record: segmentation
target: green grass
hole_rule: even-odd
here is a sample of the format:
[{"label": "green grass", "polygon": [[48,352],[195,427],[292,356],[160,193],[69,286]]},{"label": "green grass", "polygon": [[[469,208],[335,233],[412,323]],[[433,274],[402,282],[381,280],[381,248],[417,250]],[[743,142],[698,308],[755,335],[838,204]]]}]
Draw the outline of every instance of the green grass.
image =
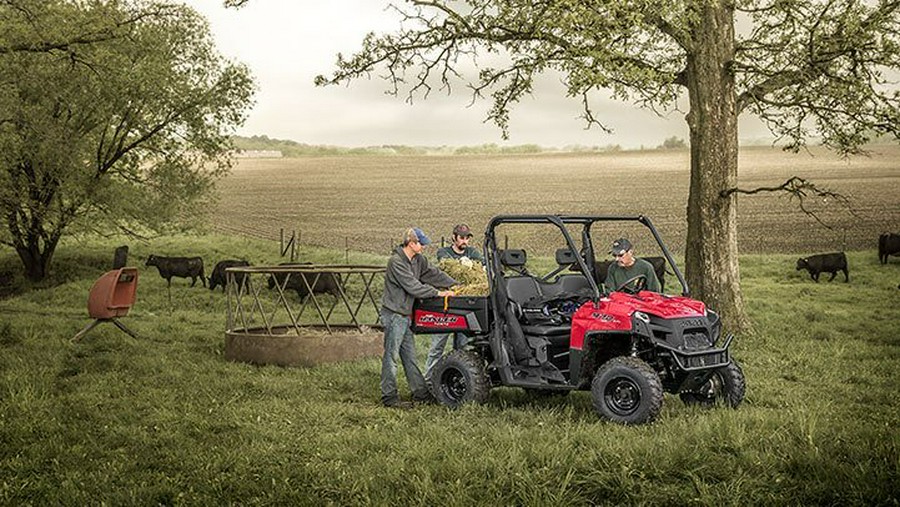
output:
[{"label": "green grass", "polygon": [[[487,404],[454,411],[431,405],[400,413],[379,407],[379,359],[305,368],[257,367],[223,360],[224,299],[220,292],[188,288],[182,279],[174,281],[170,306],[162,278],[142,268],[137,305],[123,321],[141,336],[136,341],[110,325],[101,325],[75,345],[68,340],[88,322],[84,304],[90,285],[111,261],[114,241],[68,242],[60,248],[51,281],[34,288],[19,280],[20,294],[0,301],[0,505],[378,504],[463,505],[543,505],[656,504],[747,505],[761,504],[896,505],[900,500],[900,332],[900,262],[880,267],[874,252],[850,252],[851,282],[813,283],[805,273],[794,271],[795,255],[742,256],[743,295],[754,322],[754,330],[736,340],[733,353],[743,366],[748,382],[747,400],[738,410],[689,408],[668,394],[659,421],[644,427],[624,427],[598,421],[587,393],[535,399],[518,389],[496,388]],[[223,257],[244,257],[256,264],[278,261],[276,244],[221,236],[189,236],[132,245],[132,265],[141,265],[147,254],[201,254],[209,264]],[[343,252],[303,250],[303,260],[343,260]],[[382,264],[385,257],[354,255],[350,262]],[[15,259],[6,251],[0,252],[0,270],[15,266]],[[420,336],[418,352],[423,363],[428,339]]]}]

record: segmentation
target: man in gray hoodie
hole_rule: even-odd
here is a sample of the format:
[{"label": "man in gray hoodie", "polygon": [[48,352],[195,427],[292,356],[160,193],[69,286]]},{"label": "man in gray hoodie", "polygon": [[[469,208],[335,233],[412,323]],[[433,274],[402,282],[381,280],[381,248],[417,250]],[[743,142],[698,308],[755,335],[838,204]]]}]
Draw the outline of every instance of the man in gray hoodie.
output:
[{"label": "man in gray hoodie", "polygon": [[410,228],[405,232],[403,243],[396,248],[389,259],[385,276],[385,284],[381,312],[381,321],[384,327],[384,352],[382,360],[381,382],[382,402],[385,407],[409,408],[409,403],[400,400],[397,384],[397,358],[399,354],[414,402],[430,402],[433,398],[427,388],[421,371],[416,363],[414,335],[411,330],[411,322],[413,303],[416,298],[443,297],[455,295],[451,290],[443,290],[458,282],[427,262],[422,252],[431,241],[420,228]]}]

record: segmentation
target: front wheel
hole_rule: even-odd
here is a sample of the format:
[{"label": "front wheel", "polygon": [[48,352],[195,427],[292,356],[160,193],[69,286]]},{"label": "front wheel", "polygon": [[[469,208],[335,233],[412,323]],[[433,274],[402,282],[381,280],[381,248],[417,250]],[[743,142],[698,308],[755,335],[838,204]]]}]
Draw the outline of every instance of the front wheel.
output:
[{"label": "front wheel", "polygon": [[641,424],[650,422],[656,418],[661,410],[663,398],[663,392],[659,375],[645,362],[635,357],[621,356],[610,359],[598,369],[592,383],[591,389],[593,406],[600,417],[622,424]]},{"label": "front wheel", "polygon": [[456,350],[442,358],[434,367],[432,373],[432,392],[437,402],[452,408],[456,408],[467,402],[483,403],[488,399],[490,388],[490,383],[484,367],[484,363],[480,356],[471,351]]},{"label": "front wheel", "polygon": [[696,391],[679,393],[679,397],[686,405],[699,405],[705,407],[709,407],[719,403],[723,403],[732,408],[737,408],[744,399],[745,391],[745,380],[742,370],[736,361],[732,360],[729,364],[715,369],[707,382]]}]

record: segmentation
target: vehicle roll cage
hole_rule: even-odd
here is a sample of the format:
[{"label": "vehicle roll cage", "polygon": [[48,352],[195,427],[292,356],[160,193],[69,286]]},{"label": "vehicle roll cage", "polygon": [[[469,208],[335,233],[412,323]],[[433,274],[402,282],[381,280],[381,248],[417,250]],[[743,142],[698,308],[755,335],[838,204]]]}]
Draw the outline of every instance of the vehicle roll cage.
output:
[{"label": "vehicle roll cage", "polygon": [[[602,294],[595,277],[594,266],[595,256],[590,229],[595,222],[637,222],[648,228],[683,288],[682,296],[690,296],[688,285],[664,242],[650,219],[644,215],[630,216],[583,215],[500,215],[495,217],[488,223],[484,236],[483,253],[486,260],[487,277],[493,294],[497,287],[492,286],[496,283],[495,276],[502,273],[503,267],[500,261],[495,233],[496,226],[506,223],[538,224],[545,223],[553,224],[559,229],[566,241],[567,245],[575,254],[575,259],[582,273],[587,279],[593,292],[595,302],[599,300]],[[568,230],[567,225],[582,225],[581,248],[577,246]]]}]

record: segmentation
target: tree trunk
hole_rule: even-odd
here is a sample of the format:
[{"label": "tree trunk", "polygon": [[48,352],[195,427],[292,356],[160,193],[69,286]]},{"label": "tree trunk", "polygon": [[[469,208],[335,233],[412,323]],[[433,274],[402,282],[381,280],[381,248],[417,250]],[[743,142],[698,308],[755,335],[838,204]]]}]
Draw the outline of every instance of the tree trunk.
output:
[{"label": "tree trunk", "polygon": [[50,240],[44,242],[43,249],[41,248],[40,239],[30,237],[27,244],[19,244],[15,248],[25,269],[25,275],[30,281],[37,282],[43,280],[49,272],[49,266],[56,247],[58,243],[58,238],[55,234]]},{"label": "tree trunk", "polygon": [[720,313],[731,332],[743,329],[749,325],[744,309],[740,285],[737,241],[736,196],[721,197],[720,192],[737,185],[738,137],[735,80],[729,69],[734,53],[733,11],[717,1],[699,2],[692,32],[693,39],[687,58],[686,77],[690,100],[690,111],[687,116],[691,145],[691,179],[688,203],[688,228],[685,259],[687,280],[693,296],[706,302],[710,308]]}]

